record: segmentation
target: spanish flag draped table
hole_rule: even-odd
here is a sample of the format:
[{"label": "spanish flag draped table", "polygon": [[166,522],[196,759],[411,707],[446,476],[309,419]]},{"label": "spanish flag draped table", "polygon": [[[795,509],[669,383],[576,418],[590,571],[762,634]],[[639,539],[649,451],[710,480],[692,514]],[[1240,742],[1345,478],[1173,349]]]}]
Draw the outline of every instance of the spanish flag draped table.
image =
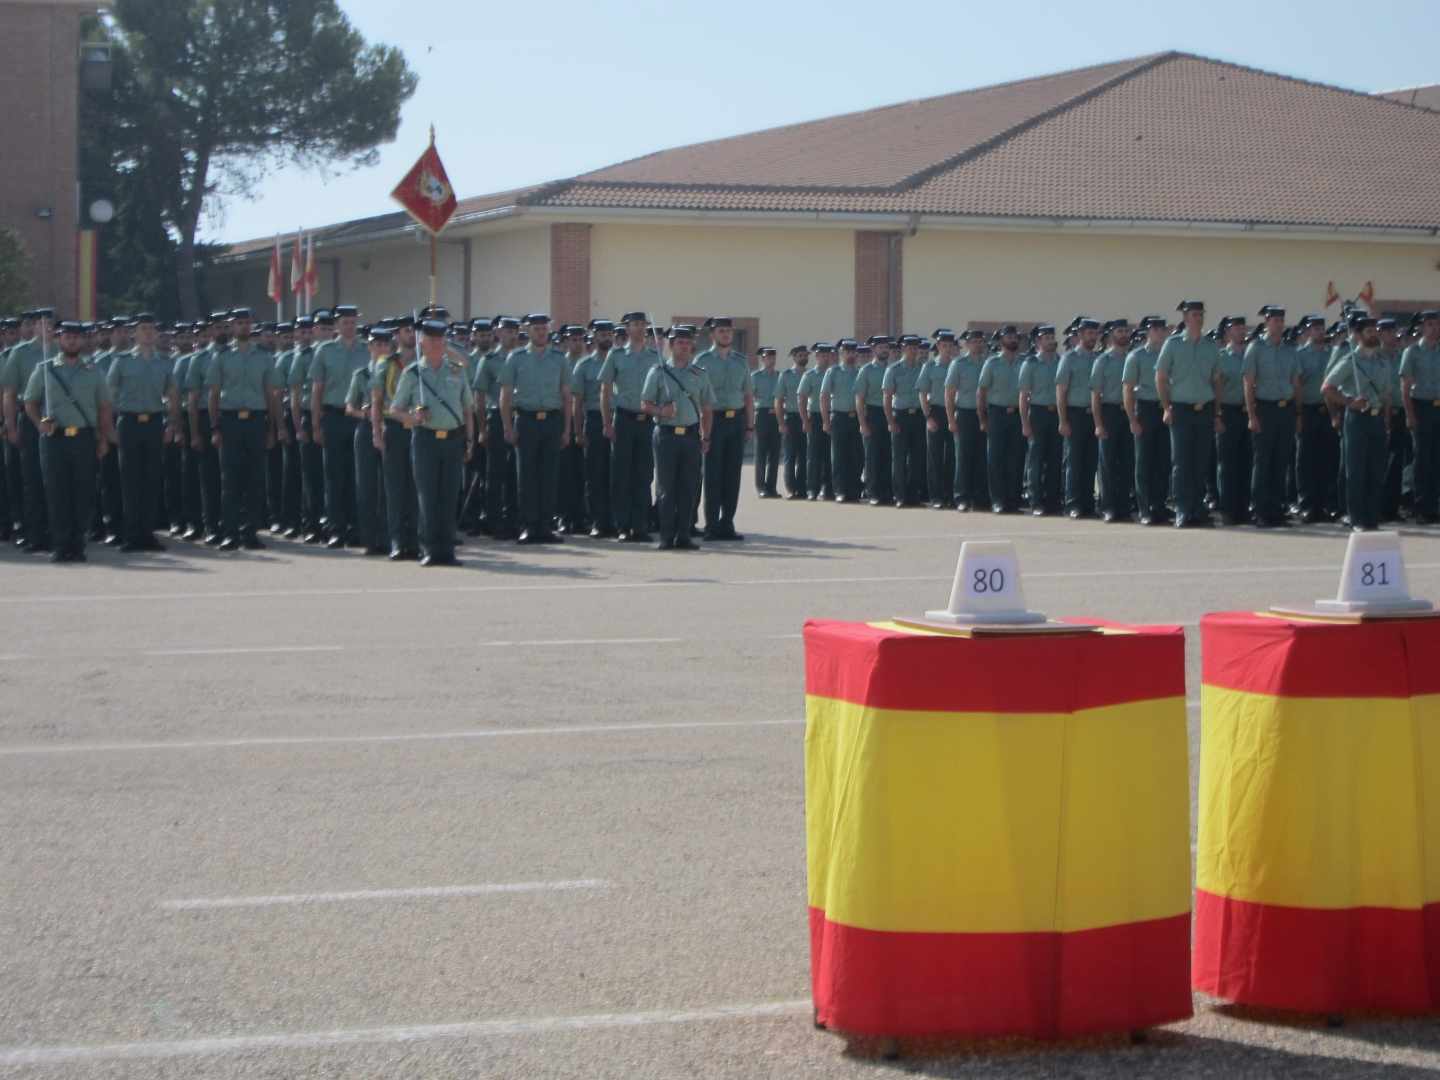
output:
[{"label": "spanish flag draped table", "polygon": [[818,1022],[854,1035],[1061,1036],[1131,1030],[1189,1017],[1190,877],[1183,632],[1176,627],[1104,627],[1102,632],[970,637],[878,624],[813,621],[806,623],[806,803],[812,987]]},{"label": "spanish flag draped table", "polygon": [[1208,615],[1202,622],[1202,723],[1194,976],[1197,989],[1237,1003],[1323,1013],[1376,1010],[1414,1013],[1440,1009],[1440,619],[1412,619],[1340,623],[1248,613]]}]

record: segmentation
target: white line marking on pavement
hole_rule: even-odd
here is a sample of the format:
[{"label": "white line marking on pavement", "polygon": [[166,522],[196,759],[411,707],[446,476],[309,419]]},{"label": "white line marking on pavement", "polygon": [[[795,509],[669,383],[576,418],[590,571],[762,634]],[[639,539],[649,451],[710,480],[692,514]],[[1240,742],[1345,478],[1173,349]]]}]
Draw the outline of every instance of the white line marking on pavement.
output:
[{"label": "white line marking on pavement", "polygon": [[212,656],[308,653],[328,653],[344,651],[344,646],[336,645],[291,645],[283,646],[208,648],[197,648],[143,651],[140,655],[151,657]]},{"label": "white line marking on pavement", "polygon": [[498,648],[521,647],[572,646],[627,645],[663,644],[683,644],[687,639],[669,637],[671,638],[623,638],[601,639],[563,639],[498,641],[485,641],[474,643],[481,647],[494,647]]},{"label": "white line marking on pavement", "polygon": [[580,725],[553,727],[486,729],[422,733],[318,736],[283,736],[116,743],[88,743],[8,746],[0,746],[0,757],[95,752],[159,751],[203,749],[398,743],[536,736],[579,735],[657,731],[685,731],[734,728],[802,726],[804,719]]},{"label": "white line marking on pavement", "polygon": [[566,881],[483,884],[294,894],[165,900],[158,905],[164,910],[184,911],[246,908],[385,900],[429,899],[550,891],[575,891],[609,888],[610,882],[598,879],[579,879]]},{"label": "white line marking on pavement", "polygon": [[0,1047],[0,1066],[55,1065],[121,1060],[150,1060],[211,1056],[262,1051],[284,1051],[349,1046],[424,1042],[451,1039],[487,1038],[664,1025],[678,1025],[741,1019],[799,1016],[811,1012],[810,999],[655,1011],[505,1019],[439,1024],[205,1038],[183,1040],[64,1046]]}]

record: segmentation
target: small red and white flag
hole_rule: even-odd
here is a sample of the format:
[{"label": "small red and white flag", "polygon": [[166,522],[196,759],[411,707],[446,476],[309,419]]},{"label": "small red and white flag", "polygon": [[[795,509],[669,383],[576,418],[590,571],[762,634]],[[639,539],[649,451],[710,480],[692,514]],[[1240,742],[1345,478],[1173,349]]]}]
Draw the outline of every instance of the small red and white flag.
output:
[{"label": "small red and white flag", "polygon": [[308,301],[313,299],[318,290],[318,275],[315,263],[315,255],[314,236],[312,232],[307,238],[307,250],[306,265],[304,275],[304,287],[308,305]]},{"label": "small red and white flag", "polygon": [[1338,302],[1341,298],[1333,280],[1327,283],[1323,307],[1328,308]]},{"label": "small red and white flag", "polygon": [[298,229],[292,251],[292,256],[290,268],[290,288],[293,295],[299,295],[302,291],[304,284],[304,267],[302,250],[303,246],[303,232]]},{"label": "small red and white flag", "polygon": [[1373,315],[1373,307],[1375,296],[1375,289],[1372,281],[1367,280],[1357,296],[1358,299],[1365,304],[1366,308],[1371,310]]},{"label": "small red and white flag", "polygon": [[281,263],[281,256],[280,237],[276,234],[271,255],[267,293],[270,299],[278,305],[283,301],[284,291]]}]

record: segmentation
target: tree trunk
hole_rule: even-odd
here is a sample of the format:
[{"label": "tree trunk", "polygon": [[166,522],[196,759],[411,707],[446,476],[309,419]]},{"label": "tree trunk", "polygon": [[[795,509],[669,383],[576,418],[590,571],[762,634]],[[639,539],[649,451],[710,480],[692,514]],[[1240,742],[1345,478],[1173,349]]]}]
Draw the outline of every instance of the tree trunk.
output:
[{"label": "tree trunk", "polygon": [[176,269],[178,296],[182,320],[193,321],[201,317],[195,261],[195,239],[196,225],[188,224],[181,231],[176,261]]}]

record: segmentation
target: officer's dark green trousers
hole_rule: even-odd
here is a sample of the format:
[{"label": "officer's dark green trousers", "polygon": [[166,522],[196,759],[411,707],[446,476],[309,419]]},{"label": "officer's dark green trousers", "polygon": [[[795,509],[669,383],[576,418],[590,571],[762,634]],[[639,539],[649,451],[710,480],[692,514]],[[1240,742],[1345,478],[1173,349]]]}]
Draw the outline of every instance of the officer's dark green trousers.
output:
[{"label": "officer's dark green trousers", "polygon": [[[22,522],[25,535],[28,541],[39,544],[47,543],[49,535],[48,514],[48,501],[45,495],[39,433],[26,414],[18,416],[20,443],[19,448],[9,448],[15,453],[18,463],[16,471],[21,479]],[[88,515],[85,524],[88,529]]]},{"label": "officer's dark green trousers", "polygon": [[988,405],[987,410],[987,465],[989,493],[992,508],[999,507],[1007,511],[1017,510],[1020,506],[1022,475],[1025,452],[1022,428],[1017,406]]},{"label": "officer's dark green trousers", "polygon": [[1222,405],[1220,410],[1225,430],[1214,437],[1217,466],[1217,510],[1238,522],[1245,520],[1248,514],[1251,472],[1251,452],[1247,416],[1242,405]]},{"label": "officer's dark green trousers", "polygon": [[802,433],[805,439],[806,467],[805,491],[811,499],[833,498],[834,488],[833,459],[831,437],[823,428],[821,414],[816,410],[809,413],[810,427],[809,434]]},{"label": "officer's dark green trousers", "polygon": [[1271,522],[1283,519],[1286,466],[1294,438],[1295,413],[1293,407],[1282,408],[1276,401],[1258,400],[1257,409],[1261,430],[1252,434],[1251,500],[1256,520],[1260,522]]},{"label": "officer's dark green trousers", "polygon": [[695,504],[700,479],[702,451],[698,425],[690,425],[677,433],[676,426],[656,425],[653,437],[658,520],[660,542],[688,542],[691,509]]},{"label": "officer's dark green trousers", "polygon": [[1134,442],[1127,415],[1119,403],[1102,403],[1102,419],[1107,437],[1100,440],[1097,436],[1099,496],[1101,512],[1125,519],[1133,512]]},{"label": "officer's dark green trousers", "polygon": [[202,407],[199,412],[198,428],[201,438],[202,450],[192,452],[197,461],[201,513],[206,534],[220,535],[222,530],[221,470],[219,453],[214,447],[208,409]]},{"label": "officer's dark green trousers", "polygon": [[616,529],[648,532],[653,463],[652,426],[650,419],[642,414],[616,407],[613,414],[614,434],[611,463],[611,509]]},{"label": "officer's dark green trousers", "polygon": [[263,411],[252,411],[247,419],[240,419],[237,411],[222,411],[221,416],[222,444],[220,450],[222,515],[224,536],[235,539],[254,534],[265,522],[266,417]]},{"label": "officer's dark green trousers", "polygon": [[[50,541],[55,551],[82,552],[84,548],[94,506],[96,478],[96,434],[92,428],[80,428],[74,436],[65,436],[63,428],[48,436],[38,436],[38,461],[44,477],[44,489],[48,512]],[[33,540],[35,536],[27,531],[27,537]]]},{"label": "officer's dark green trousers", "polygon": [[1170,436],[1163,422],[1163,411],[1158,401],[1136,400],[1136,416],[1142,428],[1141,434],[1135,437],[1135,486],[1137,506],[1141,514],[1155,519],[1164,516],[1171,480],[1170,455]]},{"label": "officer's dark green trousers", "polygon": [[976,408],[956,408],[957,430],[954,434],[955,456],[954,500],[975,507],[989,505],[989,495],[986,436],[980,429]]},{"label": "officer's dark green trousers", "polygon": [[1378,528],[1383,497],[1387,454],[1387,435],[1383,416],[1347,409],[1344,422],[1344,452],[1348,508],[1352,526],[1370,529]]},{"label": "officer's dark green trousers", "polygon": [[1417,424],[1412,436],[1414,451],[1414,479],[1415,509],[1420,515],[1433,516],[1440,512],[1440,409],[1429,399],[1413,401]]},{"label": "officer's dark green trousers", "polygon": [[417,499],[414,473],[411,458],[411,432],[400,422],[387,419],[385,423],[385,447],[382,457],[382,467],[385,491],[386,530],[392,550],[417,551]]},{"label": "officer's dark green trousers", "polygon": [[1331,421],[1328,408],[1322,403],[1302,406],[1302,429],[1296,440],[1296,470],[1299,505],[1303,513],[1314,513],[1338,511],[1339,507],[1335,491],[1335,481],[1339,460],[1339,439]]},{"label": "officer's dark green trousers", "polygon": [[799,412],[786,412],[783,443],[783,469],[787,493],[794,495],[806,495],[808,488],[807,472],[808,464],[808,438],[803,428],[802,418]]},{"label": "officer's dark green trousers", "polygon": [[1180,525],[1204,519],[1203,498],[1209,450],[1213,440],[1213,403],[1204,403],[1197,412],[1195,405],[1176,402],[1173,406],[1170,432],[1172,467],[1172,485],[1176,506],[1175,524]]},{"label": "officer's dark green trousers", "polygon": [[[938,503],[948,508],[954,505],[954,441],[949,431],[946,413],[942,406],[931,404],[926,427],[926,473],[928,501],[932,504]],[[929,429],[933,423],[934,430]]]},{"label": "officer's dark green trousers", "polygon": [[159,516],[160,495],[163,479],[163,444],[164,418],[162,413],[149,413],[145,422],[140,421],[138,413],[120,414],[117,425],[119,475],[124,509],[125,537],[133,542],[147,540],[160,525]]},{"label": "officer's dark green trousers", "polygon": [[354,529],[355,486],[354,455],[354,434],[355,420],[338,407],[325,406],[322,417],[325,508],[328,530],[332,536],[344,537]]},{"label": "officer's dark green trousers", "polygon": [[1071,434],[1064,441],[1065,503],[1067,511],[1078,511],[1083,514],[1093,514],[1095,507],[1095,480],[1098,463],[1098,449],[1096,443],[1094,419],[1088,408],[1069,406],[1067,413]]},{"label": "officer's dark green trousers", "polygon": [[521,526],[527,529],[547,532],[552,530],[557,501],[560,443],[563,421],[560,410],[545,410],[545,420],[538,419],[539,412],[517,411],[515,421],[516,433],[517,490]]},{"label": "officer's dark green trousers", "polygon": [[381,453],[374,448],[372,423],[366,420],[356,423],[354,437],[355,486],[356,496],[356,521],[360,543],[368,548],[384,547],[388,544]]},{"label": "officer's dark green trousers", "polygon": [[870,436],[863,437],[865,494],[868,499],[890,502],[895,496],[892,484],[892,465],[891,440],[883,407],[866,405],[865,418],[870,430]]},{"label": "officer's dark green trousers", "polygon": [[455,524],[458,494],[462,479],[465,433],[463,428],[453,429],[442,440],[432,429],[420,427],[411,431],[411,459],[418,504],[418,528],[421,554],[440,558],[453,557],[455,544]]},{"label": "officer's dark green trousers", "polygon": [[896,407],[892,410],[900,430],[891,434],[892,491],[896,503],[917,504],[924,500],[926,481],[926,439],[925,418],[918,407],[908,409]]},{"label": "officer's dark green trousers", "polygon": [[585,514],[592,526],[608,532],[614,528],[610,507],[610,442],[604,435],[603,415],[599,409],[585,411],[584,422],[584,433],[586,442],[584,450]]},{"label": "officer's dark green trousers", "polygon": [[485,465],[485,522],[492,534],[498,535],[514,528],[517,513],[515,456],[513,447],[505,441],[503,421],[499,409],[488,409],[485,417],[487,449]]},{"label": "officer's dark green trousers", "polygon": [[769,403],[763,403],[756,401],[756,420],[754,474],[755,489],[759,493],[776,494],[781,452],[781,437],[779,424]]},{"label": "officer's dark green trousers", "polygon": [[[744,409],[718,410],[714,412],[710,447],[704,456],[704,472],[703,487],[705,506],[705,524],[708,529],[733,529],[733,520],[738,504],[744,453],[746,416]],[[732,412],[734,416],[726,417],[725,412]]]},{"label": "officer's dark green trousers", "polygon": [[[862,443],[857,420],[853,413],[832,412],[829,439],[831,454],[831,475],[835,495],[854,501],[859,499],[861,494],[860,461]],[[882,430],[872,434],[872,439],[886,436]],[[812,479],[812,491],[816,490]]]},{"label": "officer's dark green trousers", "polygon": [[1026,484],[1030,507],[1055,513],[1060,509],[1062,498],[1061,441],[1058,431],[1058,413],[1055,406],[1031,404],[1029,409],[1031,433],[1026,452]]}]

